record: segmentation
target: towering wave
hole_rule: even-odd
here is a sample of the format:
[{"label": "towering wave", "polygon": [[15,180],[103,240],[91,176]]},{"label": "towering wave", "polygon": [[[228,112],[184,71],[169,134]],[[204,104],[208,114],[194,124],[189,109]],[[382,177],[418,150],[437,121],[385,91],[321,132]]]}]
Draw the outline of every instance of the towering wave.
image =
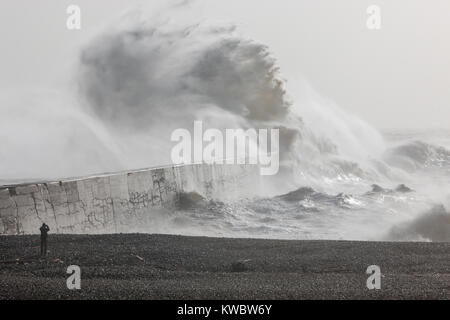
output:
[{"label": "towering wave", "polygon": [[266,46],[240,36],[234,27],[216,27],[200,24],[179,27],[170,23],[154,24],[142,22],[129,25],[122,29],[106,33],[97,38],[82,51],[81,58],[80,87],[90,112],[116,131],[122,131],[128,136],[147,136],[152,138],[134,158],[145,158],[149,148],[160,149],[158,153],[167,157],[158,159],[158,163],[169,163],[170,133],[177,128],[192,128],[193,120],[202,120],[205,127],[223,128],[280,128],[281,158],[288,170],[304,176],[321,178],[325,175],[329,177],[356,178],[377,174],[374,163],[383,148],[382,138],[375,130],[361,120],[346,114],[335,105],[321,98],[309,87],[303,83],[293,90],[296,94],[289,94],[274,59]]}]

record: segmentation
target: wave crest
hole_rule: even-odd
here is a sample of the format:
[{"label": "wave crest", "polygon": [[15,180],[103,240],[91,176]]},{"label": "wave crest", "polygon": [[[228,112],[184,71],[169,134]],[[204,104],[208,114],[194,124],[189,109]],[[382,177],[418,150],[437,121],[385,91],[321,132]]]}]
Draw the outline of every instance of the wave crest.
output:
[{"label": "wave crest", "polygon": [[422,240],[437,242],[450,242],[450,212],[442,205],[437,205],[427,212],[424,213],[416,218],[412,221],[398,226],[393,227],[389,233],[388,238],[392,240],[415,241],[424,241]]}]

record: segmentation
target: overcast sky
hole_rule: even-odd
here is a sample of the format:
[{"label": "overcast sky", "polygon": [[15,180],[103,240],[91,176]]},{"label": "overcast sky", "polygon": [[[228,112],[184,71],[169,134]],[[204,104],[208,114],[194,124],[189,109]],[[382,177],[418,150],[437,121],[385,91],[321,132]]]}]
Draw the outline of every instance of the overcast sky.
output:
[{"label": "overcast sky", "polygon": [[[320,94],[333,100],[343,108],[361,117],[378,128],[450,128],[450,2],[446,0],[400,0],[392,1],[340,0],[209,0],[194,6],[200,20],[204,20],[236,23],[245,35],[269,46],[270,50],[276,58],[283,74],[289,82],[300,76],[307,79]],[[71,76],[69,68],[76,59],[80,46],[128,9],[142,2],[137,0],[41,0],[37,1],[21,0],[2,0],[0,4],[0,90],[55,87]],[[82,31],[68,31],[66,27],[66,9],[69,4],[78,4],[82,10]],[[381,30],[370,30],[366,27],[367,7],[372,4],[379,5],[381,9]],[[162,1],[143,1],[156,11]]]}]

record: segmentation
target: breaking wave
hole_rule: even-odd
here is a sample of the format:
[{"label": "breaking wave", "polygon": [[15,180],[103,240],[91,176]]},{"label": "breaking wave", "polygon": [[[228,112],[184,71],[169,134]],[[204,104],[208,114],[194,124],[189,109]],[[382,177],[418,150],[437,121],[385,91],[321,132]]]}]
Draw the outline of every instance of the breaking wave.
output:
[{"label": "breaking wave", "polygon": [[427,241],[440,242],[450,242],[450,212],[442,205],[438,205],[430,210],[420,215],[412,221],[393,227],[389,234],[388,238],[395,240]]},{"label": "breaking wave", "polygon": [[420,169],[435,167],[450,167],[450,151],[441,146],[436,146],[420,141],[412,141],[390,149],[386,153],[386,159],[390,164],[411,172]]}]

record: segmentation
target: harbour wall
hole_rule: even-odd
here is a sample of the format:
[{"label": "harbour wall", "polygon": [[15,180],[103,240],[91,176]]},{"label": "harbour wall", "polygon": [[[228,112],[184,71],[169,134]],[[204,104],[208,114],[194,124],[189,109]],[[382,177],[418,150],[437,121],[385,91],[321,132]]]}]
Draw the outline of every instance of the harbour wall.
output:
[{"label": "harbour wall", "polygon": [[199,164],[195,165],[176,166],[155,168],[63,180],[0,186],[0,234],[9,235],[39,233],[39,228],[43,222],[49,225],[52,233],[92,234],[109,233],[152,232],[152,222],[156,215],[167,214],[176,209],[178,197],[183,193],[194,191],[207,198],[214,198],[223,195],[232,196],[248,188],[258,173],[258,167],[247,165],[213,165]]}]

